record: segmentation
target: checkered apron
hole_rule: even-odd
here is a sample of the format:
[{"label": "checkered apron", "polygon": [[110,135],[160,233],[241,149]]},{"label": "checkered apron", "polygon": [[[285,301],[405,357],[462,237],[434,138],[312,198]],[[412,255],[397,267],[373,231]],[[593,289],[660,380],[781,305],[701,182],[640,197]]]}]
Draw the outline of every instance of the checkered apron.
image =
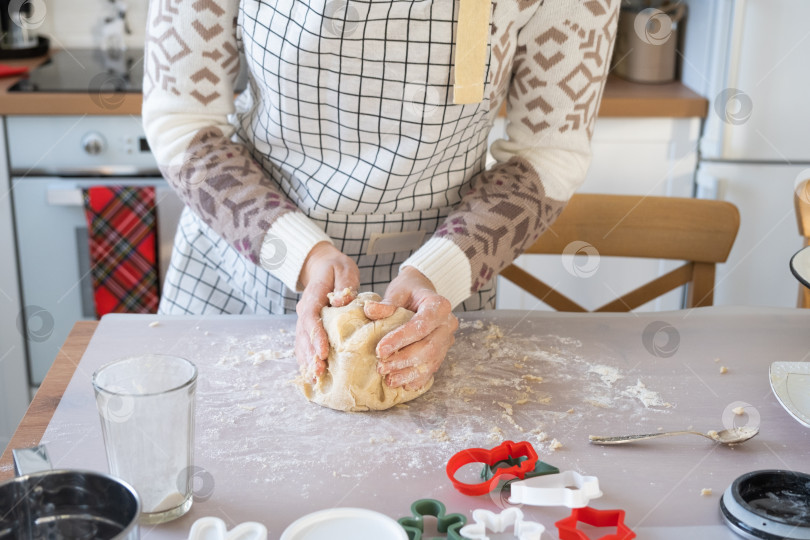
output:
[{"label": "checkered apron", "polygon": [[[372,290],[382,295],[404,261],[418,248],[420,238],[428,239],[469,188],[470,179],[484,169],[489,131],[489,61],[483,102],[467,105],[452,105],[452,47],[459,3],[453,0],[276,0],[270,3],[242,0],[237,29],[248,63],[250,87],[237,100],[237,112],[232,118],[237,138],[289,198],[332,238],[337,248],[358,263],[362,290]],[[171,262],[163,288],[160,312],[178,314],[229,313],[293,313],[299,296],[265,270],[244,258],[187,207],[180,221]],[[494,280],[458,307],[463,310],[494,308]],[[379,237],[393,239],[390,249],[380,247]],[[396,238],[416,239],[415,245],[405,245]]]}]

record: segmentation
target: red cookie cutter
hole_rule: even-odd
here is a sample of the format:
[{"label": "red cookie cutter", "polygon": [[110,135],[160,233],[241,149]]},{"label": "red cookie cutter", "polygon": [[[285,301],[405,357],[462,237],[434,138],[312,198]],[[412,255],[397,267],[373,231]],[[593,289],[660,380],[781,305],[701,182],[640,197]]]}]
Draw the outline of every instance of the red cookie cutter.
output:
[{"label": "red cookie cutter", "polygon": [[596,527],[616,527],[616,533],[603,536],[597,540],[631,540],[637,536],[624,522],[625,512],[621,510],[599,510],[589,507],[575,508],[569,517],[559,520],[555,524],[558,530],[560,540],[590,540],[586,534],[577,528],[577,521]]},{"label": "red cookie cutter", "polygon": [[[516,443],[511,441],[505,441],[498,446],[491,449],[475,448],[463,450],[452,456],[447,464],[446,473],[457,490],[463,494],[473,496],[486,494],[493,490],[500,482],[500,477],[506,475],[515,476],[523,480],[526,474],[534,470],[538,460],[537,453],[530,443],[524,441]],[[492,479],[476,484],[470,484],[459,481],[455,477],[455,473],[463,466],[474,463],[485,463],[488,467],[500,462],[523,457],[527,458],[516,465],[506,468],[495,469]]]}]

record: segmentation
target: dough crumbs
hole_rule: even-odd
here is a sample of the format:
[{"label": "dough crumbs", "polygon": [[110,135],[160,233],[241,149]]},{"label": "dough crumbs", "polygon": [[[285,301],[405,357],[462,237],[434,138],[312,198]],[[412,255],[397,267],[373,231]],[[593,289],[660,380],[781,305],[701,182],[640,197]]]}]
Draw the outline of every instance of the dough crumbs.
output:
[{"label": "dough crumbs", "polygon": [[463,388],[459,389],[458,393],[463,396],[472,396],[476,394],[478,390],[472,387],[461,387]]},{"label": "dough crumbs", "polygon": [[720,374],[724,374],[728,373],[729,370],[728,369],[726,366],[721,366],[719,370]]},{"label": "dough crumbs", "polygon": [[505,435],[502,429],[496,426],[494,426],[490,431],[488,438],[489,442],[497,443],[505,440]]},{"label": "dough crumbs", "polygon": [[515,405],[523,405],[528,403],[529,401],[528,394],[524,393],[520,395],[520,397],[515,401]]},{"label": "dough crumbs", "polygon": [[160,326],[161,323],[158,321],[153,321],[148,324],[148,325],[150,328],[154,328]]},{"label": "dough crumbs", "polygon": [[658,427],[657,430],[658,431],[660,432],[663,431],[663,427]]},{"label": "dough crumbs", "polygon": [[211,333],[209,331],[205,331],[204,334],[206,336],[207,336]]},{"label": "dough crumbs", "polygon": [[423,433],[423,429],[419,428],[414,431],[418,434],[422,434]]},{"label": "dough crumbs", "polygon": [[712,488],[703,488],[700,493],[702,497],[703,496],[711,496],[712,494]]},{"label": "dough crumbs", "polygon": [[524,369],[525,367],[525,365],[521,363],[517,362],[513,364],[516,369]]},{"label": "dough crumbs", "polygon": [[503,338],[503,334],[501,330],[498,326],[493,323],[490,323],[487,336],[485,337],[485,341],[488,342],[495,341]]},{"label": "dough crumbs", "polygon": [[472,327],[476,329],[482,329],[484,328],[484,324],[482,320],[477,320],[472,323]]},{"label": "dough crumbs", "polygon": [[719,437],[718,432],[714,430],[711,430],[707,432],[707,434],[708,436],[715,440],[719,440]]},{"label": "dough crumbs", "polygon": [[550,404],[552,399],[551,393],[536,400],[536,403],[543,404]]},{"label": "dough crumbs", "polygon": [[240,404],[238,404],[238,407],[245,410],[250,411],[256,410],[254,409],[256,408],[255,406],[251,406]]},{"label": "dough crumbs", "polygon": [[350,297],[356,294],[354,292],[351,288],[347,287],[340,291],[336,291],[328,293],[327,294],[328,299],[331,305],[333,301],[336,297]]},{"label": "dough crumbs", "polygon": [[549,444],[549,448],[553,451],[559,450],[559,449],[563,448],[563,444],[558,440],[555,437]]},{"label": "dough crumbs", "polygon": [[252,357],[252,362],[255,367],[269,360],[276,360],[290,357],[294,354],[294,350],[287,350],[283,351],[268,349],[269,350],[255,351],[248,351],[248,355]]},{"label": "dough crumbs", "polygon": [[450,439],[448,435],[445,430],[431,430],[430,434],[431,438],[437,441],[442,442],[449,442]]},{"label": "dough crumbs", "polygon": [[573,408],[570,409],[566,411],[567,414],[571,414],[575,412],[575,409]]},{"label": "dough crumbs", "polygon": [[493,402],[504,409],[507,415],[511,416],[513,413],[513,408],[511,404],[503,402]]},{"label": "dough crumbs", "polygon": [[506,414],[502,414],[503,418],[508,422],[516,429],[521,432],[525,432],[524,428],[518,424],[516,422],[513,417]]},{"label": "dough crumbs", "polygon": [[543,377],[538,376],[529,374],[525,374],[521,378],[527,381],[532,382],[542,383],[544,379],[543,378]]},{"label": "dough crumbs", "polygon": [[531,432],[535,435],[535,440],[539,443],[546,441],[548,437],[547,433],[541,430],[535,430]]},{"label": "dough crumbs", "polygon": [[588,404],[594,407],[606,409],[613,408],[613,404],[611,400],[604,396],[593,396],[589,399],[584,400],[584,403]]},{"label": "dough crumbs", "polygon": [[743,415],[745,412],[744,407],[740,406],[739,406],[732,409],[735,415]]}]

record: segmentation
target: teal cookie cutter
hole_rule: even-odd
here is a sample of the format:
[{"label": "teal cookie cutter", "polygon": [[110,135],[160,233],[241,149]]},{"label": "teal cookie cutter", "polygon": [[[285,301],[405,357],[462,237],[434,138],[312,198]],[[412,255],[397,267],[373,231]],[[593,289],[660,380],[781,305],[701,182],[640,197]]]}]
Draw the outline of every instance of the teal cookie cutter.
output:
[{"label": "teal cookie cutter", "polygon": [[[525,456],[514,457],[510,456],[507,459],[499,461],[490,466],[485,464],[479,476],[485,481],[491,480],[495,475],[496,470],[501,467],[509,467],[518,466],[528,458]],[[525,473],[525,478],[554,474],[559,474],[560,470],[556,467],[547,463],[538,460],[533,470],[529,472]],[[502,488],[507,486],[519,478],[513,478],[503,483]]]},{"label": "teal cookie cutter", "polygon": [[464,515],[456,513],[446,515],[446,506],[441,502],[434,499],[421,499],[414,502],[411,506],[411,516],[401,518],[397,520],[407,533],[410,540],[438,540],[436,539],[423,538],[424,526],[424,516],[432,516],[437,518],[437,528],[440,533],[445,533],[447,540],[464,540],[459,531],[467,523],[467,519]]}]

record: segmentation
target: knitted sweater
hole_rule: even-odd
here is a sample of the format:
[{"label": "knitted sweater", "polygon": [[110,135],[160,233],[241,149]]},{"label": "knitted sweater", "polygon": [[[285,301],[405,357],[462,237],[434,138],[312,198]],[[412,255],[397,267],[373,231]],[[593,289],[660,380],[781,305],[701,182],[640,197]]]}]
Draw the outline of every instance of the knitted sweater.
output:
[{"label": "knitted sweater", "polygon": [[[203,221],[254,263],[262,265],[292,289],[300,290],[298,277],[307,254],[316,243],[332,240],[309,218],[333,213],[378,214],[452,207],[444,223],[404,264],[418,268],[455,306],[509,264],[549,226],[583,180],[590,161],[590,140],[609,64],[618,13],[619,0],[493,0],[483,103],[453,105],[453,66],[458,0],[150,0],[145,63],[143,119],[148,140],[166,179]],[[504,100],[507,105],[507,139],[495,141],[490,150],[497,164],[485,171],[486,136]],[[239,73],[239,51],[243,49],[249,75],[249,88],[235,102],[232,88]],[[274,256],[281,241],[287,253],[280,265]]]}]

